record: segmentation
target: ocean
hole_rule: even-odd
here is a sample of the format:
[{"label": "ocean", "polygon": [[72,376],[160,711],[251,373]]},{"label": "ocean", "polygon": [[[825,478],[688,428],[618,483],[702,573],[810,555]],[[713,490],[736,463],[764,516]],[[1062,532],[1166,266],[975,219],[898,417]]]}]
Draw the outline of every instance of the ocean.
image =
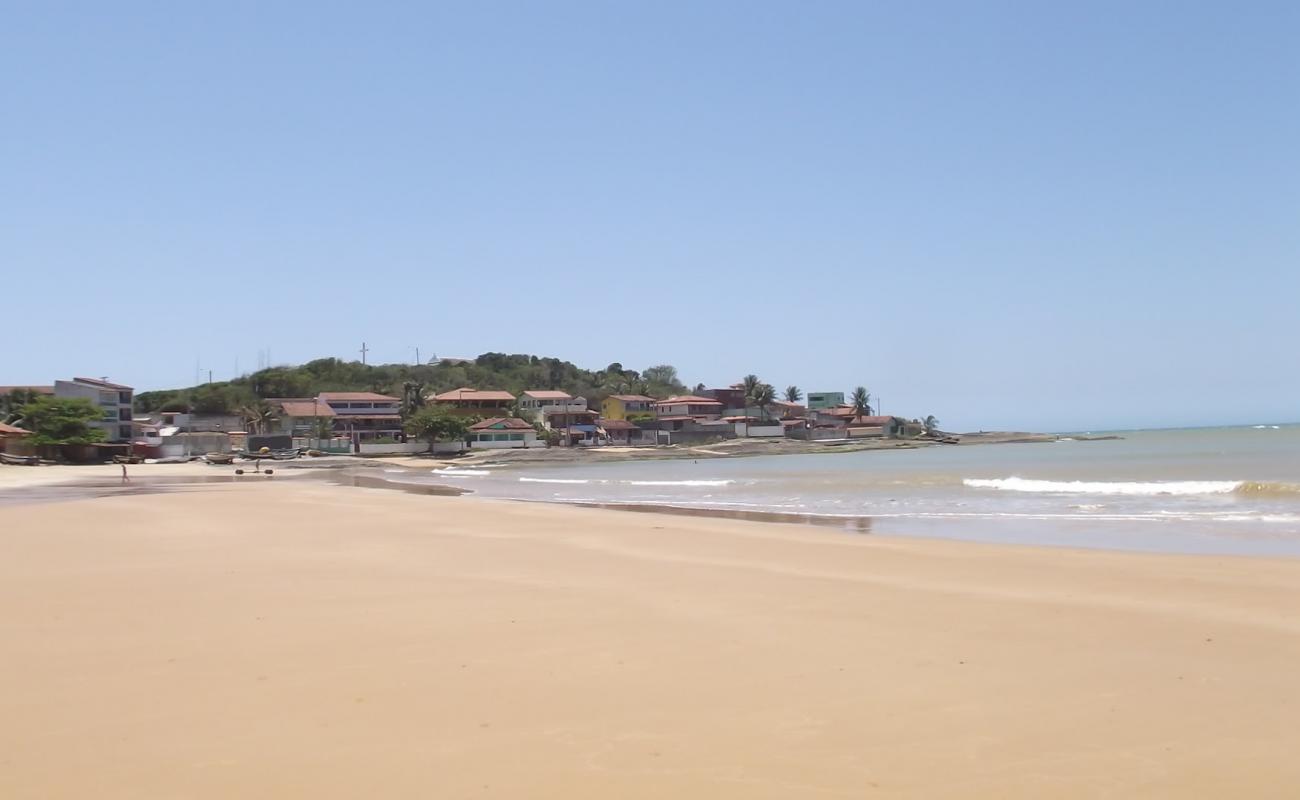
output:
[{"label": "ocean", "polygon": [[1259,425],[1238,427],[1118,432],[1119,440],[1086,441],[1067,436],[1054,443],[942,446],[905,450],[552,466],[492,464],[437,469],[432,473],[392,478],[455,485],[481,496],[519,500],[696,510],[807,517],[854,532],[1012,543],[1169,552],[1300,556],[1300,425]]}]

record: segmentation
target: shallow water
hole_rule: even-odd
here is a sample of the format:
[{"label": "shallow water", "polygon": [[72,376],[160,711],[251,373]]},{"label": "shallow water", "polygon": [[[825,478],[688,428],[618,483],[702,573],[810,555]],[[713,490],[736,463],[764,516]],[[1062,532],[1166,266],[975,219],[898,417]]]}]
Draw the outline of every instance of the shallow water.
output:
[{"label": "shallow water", "polygon": [[1085,441],[1069,438],[1056,443],[991,445],[724,459],[631,462],[596,465],[447,468],[403,475],[401,480],[449,483],[491,497],[612,506],[663,507],[867,520],[874,533],[1010,542],[1193,553],[1300,555],[1300,425],[1126,432],[1119,440]]}]

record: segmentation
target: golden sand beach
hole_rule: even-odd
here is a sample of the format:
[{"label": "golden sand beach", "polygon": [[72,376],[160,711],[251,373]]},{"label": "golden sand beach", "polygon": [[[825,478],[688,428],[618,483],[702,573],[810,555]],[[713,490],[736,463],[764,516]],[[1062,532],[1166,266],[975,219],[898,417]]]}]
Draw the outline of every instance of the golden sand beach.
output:
[{"label": "golden sand beach", "polygon": [[[423,496],[278,478],[174,492],[0,508],[0,798],[436,798],[1289,797],[1300,795],[1300,676],[1300,561],[1151,555],[880,538],[812,527]],[[0,481],[34,480],[44,470],[10,468]]]}]

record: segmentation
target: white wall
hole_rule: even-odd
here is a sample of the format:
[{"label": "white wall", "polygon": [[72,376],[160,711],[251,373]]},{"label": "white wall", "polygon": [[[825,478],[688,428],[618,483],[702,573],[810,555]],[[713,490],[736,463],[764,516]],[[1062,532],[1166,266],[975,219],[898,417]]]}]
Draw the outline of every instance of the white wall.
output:
[{"label": "white wall", "polygon": [[360,455],[377,455],[410,454],[427,452],[429,447],[427,442],[414,442],[383,444],[375,444],[362,442],[359,446]]},{"label": "white wall", "polygon": [[780,425],[771,425],[763,426],[751,424],[747,426],[742,422],[734,423],[736,435],[740,437],[748,437],[752,438],[761,437],[783,437],[785,434],[784,427]]}]

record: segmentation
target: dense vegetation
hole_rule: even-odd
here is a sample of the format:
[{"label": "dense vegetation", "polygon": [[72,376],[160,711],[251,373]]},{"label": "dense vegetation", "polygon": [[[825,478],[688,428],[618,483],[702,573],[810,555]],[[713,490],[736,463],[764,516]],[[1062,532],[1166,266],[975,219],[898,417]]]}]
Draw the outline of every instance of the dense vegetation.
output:
[{"label": "dense vegetation", "polygon": [[103,411],[89,400],[78,398],[60,398],[41,396],[23,406],[21,413],[24,428],[32,432],[29,441],[33,445],[88,444],[101,441],[105,438],[103,430],[90,426],[103,418]]},{"label": "dense vegetation", "polygon": [[425,393],[445,391],[466,386],[482,389],[502,389],[516,394],[529,389],[556,389],[585,397],[594,405],[610,394],[629,393],[669,396],[687,391],[671,365],[656,365],[639,372],[614,363],[600,370],[587,370],[555,358],[487,353],[470,362],[423,365],[368,365],[331,358],[318,359],[296,367],[272,367],[230,381],[206,384],[189,388],[137,393],[136,408],[143,413],[158,410],[237,414],[266,398],[311,397],[323,391],[372,391],[405,398],[411,385],[420,385]]}]

